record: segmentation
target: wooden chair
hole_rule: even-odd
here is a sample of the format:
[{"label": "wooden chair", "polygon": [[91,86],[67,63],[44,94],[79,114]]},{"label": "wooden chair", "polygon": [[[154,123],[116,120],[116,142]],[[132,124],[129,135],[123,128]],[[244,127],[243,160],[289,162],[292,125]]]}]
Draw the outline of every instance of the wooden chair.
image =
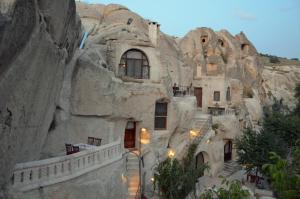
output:
[{"label": "wooden chair", "polygon": [[88,143],[89,145],[93,145],[94,143],[95,138],[93,137],[88,137]]},{"label": "wooden chair", "polygon": [[79,148],[79,146],[73,146],[73,150],[72,153],[76,153],[80,151]]},{"label": "wooden chair", "polygon": [[98,146],[102,145],[101,144],[102,139],[98,138],[95,138],[94,143],[94,145]]},{"label": "wooden chair", "polygon": [[68,155],[72,154],[73,150],[73,148],[71,144],[65,144],[66,150],[66,155]]}]

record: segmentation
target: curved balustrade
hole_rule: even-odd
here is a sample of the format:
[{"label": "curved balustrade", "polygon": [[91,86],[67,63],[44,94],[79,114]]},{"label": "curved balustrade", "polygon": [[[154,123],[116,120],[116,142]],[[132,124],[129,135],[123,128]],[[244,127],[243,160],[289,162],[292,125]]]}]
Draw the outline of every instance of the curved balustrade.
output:
[{"label": "curved balustrade", "polygon": [[200,135],[196,137],[196,140],[199,141],[205,136],[206,136],[206,135],[212,127],[212,116],[210,115],[207,117],[201,118],[197,118],[196,125],[198,128],[196,129],[199,129],[201,133]]},{"label": "curved balustrade", "polygon": [[19,190],[24,191],[42,187],[61,182],[74,178],[104,166],[108,164],[121,159],[122,157],[122,152],[120,138],[118,141],[88,150],[65,156],[58,157],[36,161],[29,162],[17,164],[14,169],[13,175],[11,179],[12,187]]}]

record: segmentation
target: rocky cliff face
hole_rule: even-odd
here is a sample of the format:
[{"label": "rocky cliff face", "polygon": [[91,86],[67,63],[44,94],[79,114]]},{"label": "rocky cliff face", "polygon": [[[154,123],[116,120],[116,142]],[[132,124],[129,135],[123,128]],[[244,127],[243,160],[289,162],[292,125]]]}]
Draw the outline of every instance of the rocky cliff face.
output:
[{"label": "rocky cliff face", "polygon": [[247,38],[243,32],[233,37],[228,31],[224,30],[216,32],[209,28],[197,28],[197,29],[190,31],[186,36],[179,40],[179,44],[186,59],[186,62],[191,64],[194,69],[194,77],[209,76],[224,76],[229,79],[236,79],[241,80],[245,88],[251,88],[255,89],[258,87],[257,83],[261,77],[261,73],[263,68],[259,61],[257,52],[255,48]]},{"label": "rocky cliff face", "polygon": [[6,185],[10,180],[10,173],[15,163],[39,159],[41,154],[41,150],[45,142],[55,110],[60,108],[56,106],[56,100],[61,87],[62,78],[67,62],[72,56],[74,51],[77,47],[81,28],[80,21],[76,14],[76,9],[75,2],[71,0],[62,1],[60,0],[19,0],[11,1],[5,0],[0,3],[1,12],[0,15],[0,95],[1,93],[0,105],[0,198],[4,198]]},{"label": "rocky cliff face", "polygon": [[265,65],[264,67],[263,74],[262,72],[263,79],[262,83],[264,91],[266,94],[266,99],[264,103],[265,105],[269,105],[273,104],[275,99],[279,101],[282,100],[283,105],[287,107],[289,110],[293,110],[295,107],[296,101],[294,97],[294,90],[296,86],[296,84],[300,82],[300,66],[298,65],[279,65],[275,66]]}]

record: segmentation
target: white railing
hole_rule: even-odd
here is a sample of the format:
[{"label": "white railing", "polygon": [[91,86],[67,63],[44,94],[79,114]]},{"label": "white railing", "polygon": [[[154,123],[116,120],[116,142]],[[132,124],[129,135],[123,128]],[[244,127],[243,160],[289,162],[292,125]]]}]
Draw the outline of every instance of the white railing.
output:
[{"label": "white railing", "polygon": [[58,157],[36,161],[21,163],[17,164],[14,169],[13,175],[11,179],[12,187],[19,190],[24,191],[30,190],[69,180],[104,166],[121,159],[122,157],[121,140],[119,140],[105,145],[73,154],[65,156]]},{"label": "white railing", "polygon": [[235,110],[233,109],[227,109],[220,114],[213,115],[213,117],[218,117],[222,118],[228,116],[235,116],[236,114]]}]

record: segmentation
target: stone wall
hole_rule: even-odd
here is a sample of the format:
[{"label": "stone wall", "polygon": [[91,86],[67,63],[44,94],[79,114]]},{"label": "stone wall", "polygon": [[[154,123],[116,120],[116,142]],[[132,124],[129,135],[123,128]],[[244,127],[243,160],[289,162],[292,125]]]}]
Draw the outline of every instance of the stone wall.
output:
[{"label": "stone wall", "polygon": [[[5,193],[6,185],[10,178],[12,169],[16,163],[39,159],[54,113],[66,63],[72,56],[78,42],[80,26],[80,20],[76,16],[75,2],[71,0],[65,1],[54,1],[42,0],[38,3],[34,0],[27,1],[17,0],[4,5],[9,7],[2,9],[3,4],[1,0],[1,10],[0,19],[5,19],[3,24],[1,21],[0,44],[0,91],[1,95],[0,108],[0,156],[5,158],[0,158],[0,198],[9,198]],[[54,14],[55,10],[60,10],[62,13]],[[44,11],[44,5],[51,9]]]}]

